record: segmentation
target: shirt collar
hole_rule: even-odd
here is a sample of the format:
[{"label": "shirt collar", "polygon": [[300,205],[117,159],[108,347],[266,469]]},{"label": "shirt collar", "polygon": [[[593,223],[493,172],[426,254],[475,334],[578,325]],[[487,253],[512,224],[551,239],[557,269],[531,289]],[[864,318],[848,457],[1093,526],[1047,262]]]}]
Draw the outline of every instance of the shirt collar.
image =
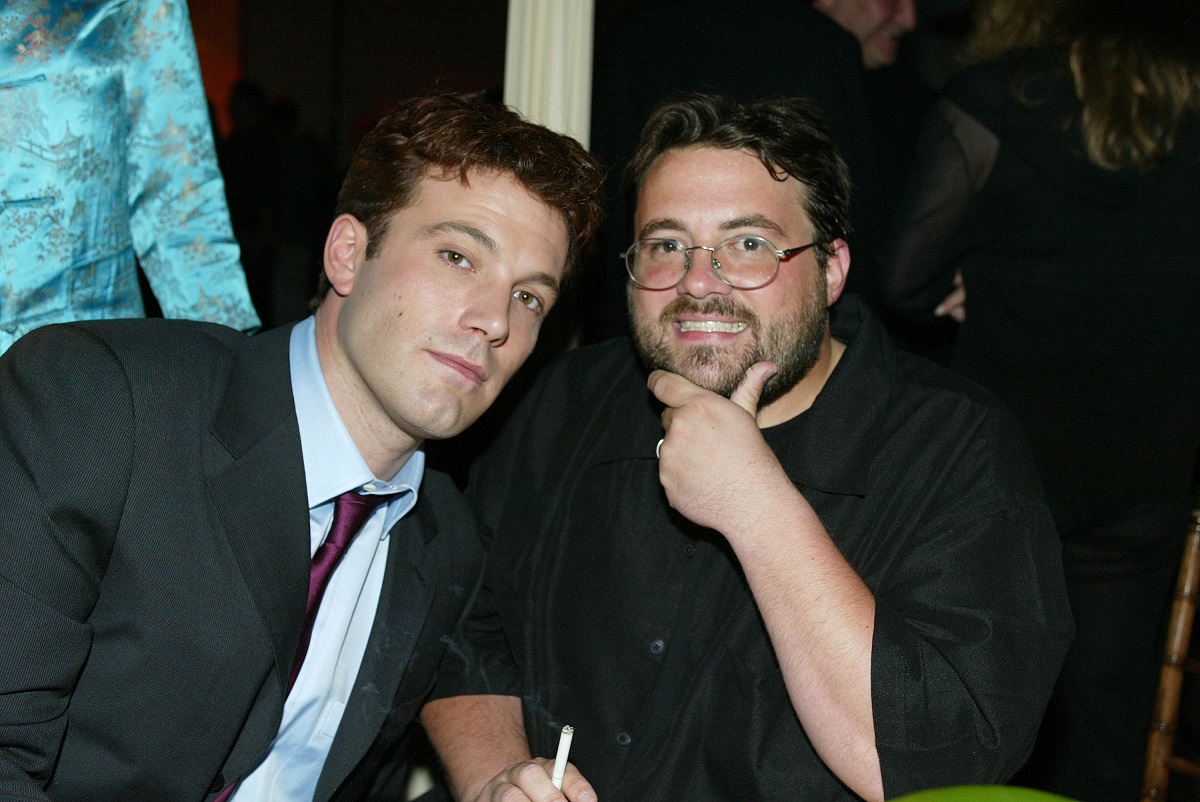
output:
[{"label": "shirt collar", "polygon": [[321,368],[316,343],[315,318],[310,316],[296,325],[291,332],[290,347],[291,382],[301,442],[309,510],[328,503],[342,493],[354,489],[370,494],[400,493],[399,498],[407,498],[407,504],[389,503],[384,529],[385,535],[395,522],[415,501],[424,472],[425,454],[419,449],[413,453],[396,474],[388,479],[376,478],[361,456],[334,404]]}]

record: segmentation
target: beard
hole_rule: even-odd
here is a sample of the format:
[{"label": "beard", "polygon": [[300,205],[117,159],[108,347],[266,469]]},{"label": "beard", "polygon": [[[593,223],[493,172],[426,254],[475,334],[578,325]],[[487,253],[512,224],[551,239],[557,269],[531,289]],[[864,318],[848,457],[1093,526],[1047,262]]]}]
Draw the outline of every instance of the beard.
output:
[{"label": "beard", "polygon": [[[682,295],[666,305],[656,320],[640,320],[633,306],[634,292],[645,292],[629,285],[627,295],[636,349],[647,369],[663,369],[683,376],[693,383],[729,398],[751,366],[766,359],[776,364],[778,371],[765,385],[759,403],[766,406],[782,397],[806,376],[818,359],[828,326],[827,294],[824,280],[816,283],[817,291],[807,296],[803,304],[769,325],[751,309],[738,305],[729,296],[716,296],[702,301]],[[727,347],[673,343],[671,337],[674,318],[685,313],[731,317],[745,322],[753,337],[748,345]]]}]

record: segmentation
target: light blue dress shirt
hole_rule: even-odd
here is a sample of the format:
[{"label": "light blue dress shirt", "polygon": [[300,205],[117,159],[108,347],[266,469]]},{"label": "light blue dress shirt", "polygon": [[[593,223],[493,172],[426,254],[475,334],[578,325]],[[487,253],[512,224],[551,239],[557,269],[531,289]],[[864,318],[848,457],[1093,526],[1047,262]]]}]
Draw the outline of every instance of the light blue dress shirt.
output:
[{"label": "light blue dress shirt", "polygon": [[310,802],[354,683],[373,626],[387,560],[389,534],[394,524],[414,507],[424,468],[424,451],[417,450],[390,481],[375,477],[360,455],[335,408],[320,366],[315,340],[315,319],[310,317],[293,327],[290,344],[291,379],[301,439],[310,515],[310,554],[315,552],[329,532],[336,496],[355,488],[367,493],[399,493],[398,497],[377,509],[359,532],[335,570],[319,607],[308,652],[296,681],[286,700],[280,730],[263,762],[239,784],[232,802]]},{"label": "light blue dress shirt", "polygon": [[0,3],[0,354],[25,332],[42,325],[79,319],[138,317],[144,315],[136,268],[140,261],[165,317],[207,320],[243,330],[258,327],[231,227],[185,0],[11,0]]}]

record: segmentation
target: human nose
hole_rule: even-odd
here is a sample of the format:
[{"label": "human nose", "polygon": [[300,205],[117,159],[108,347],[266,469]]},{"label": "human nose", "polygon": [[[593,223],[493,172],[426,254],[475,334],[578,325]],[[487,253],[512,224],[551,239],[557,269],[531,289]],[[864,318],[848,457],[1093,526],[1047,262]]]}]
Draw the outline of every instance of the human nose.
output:
[{"label": "human nose", "polygon": [[677,292],[697,298],[702,298],[713,294],[726,295],[733,289],[722,280],[718,271],[718,262],[714,248],[703,246],[696,246],[688,249],[689,266],[683,278],[677,286]]},{"label": "human nose", "polygon": [[477,293],[470,299],[462,317],[462,326],[470,331],[479,333],[485,341],[494,346],[500,346],[507,340],[510,328],[511,295],[506,288],[503,292],[496,290]]}]

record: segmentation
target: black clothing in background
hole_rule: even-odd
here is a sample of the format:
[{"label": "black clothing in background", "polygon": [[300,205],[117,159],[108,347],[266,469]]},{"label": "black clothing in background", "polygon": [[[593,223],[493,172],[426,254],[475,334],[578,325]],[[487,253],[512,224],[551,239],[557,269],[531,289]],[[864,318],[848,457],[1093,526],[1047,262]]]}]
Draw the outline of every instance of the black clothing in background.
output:
[{"label": "black clothing in background", "polygon": [[965,71],[952,82],[923,136],[921,157],[889,251],[886,296],[894,307],[916,317],[929,316],[960,271],[966,286],[966,315],[953,356],[952,367],[995,392],[1017,415],[1029,438],[1064,545],[1064,561],[1079,634],[1069,655],[1030,776],[1023,780],[1086,802],[1136,799],[1159,660],[1162,622],[1186,525],[1200,440],[1200,136],[1194,114],[1186,120],[1170,160],[1147,172],[1102,170],[1086,159],[1080,132],[1081,108],[1062,52],[1030,49]]},{"label": "black clothing in background", "polygon": [[[886,234],[886,226],[898,208],[909,175],[914,167],[919,136],[926,116],[938,98],[938,92],[913,70],[900,64],[863,71],[863,85],[871,124],[872,146],[877,175],[878,203],[884,218],[884,230],[873,231],[872,247],[879,249]],[[852,265],[858,267],[853,259],[858,253],[852,251]],[[872,262],[877,262],[877,255],[872,254]]]},{"label": "black clothing in background", "polygon": [[848,166],[854,187],[850,215],[850,242],[855,266],[849,277],[851,291],[873,294],[869,256],[882,236],[883,217],[860,45],[853,36],[803,0],[746,0],[735,5],[717,0],[646,0],[615,24],[609,37],[598,45],[594,78],[591,150],[610,171],[606,184],[606,218],[598,242],[599,269],[582,272],[584,341],[595,342],[627,332],[624,269],[619,255],[632,243],[633,198],[622,192],[621,173],[634,150],[649,113],[663,100],[684,91],[710,92],[745,101],[780,96],[806,96],[815,101],[830,127],[832,136]]},{"label": "black clothing in background", "polygon": [[[483,594],[499,613],[467,637],[470,670],[439,680],[438,693],[506,693],[521,696],[533,755],[552,755],[563,723],[576,727],[571,758],[605,800],[857,800],[820,761],[798,721],[754,599],[731,551],[720,534],[693,525],[668,508],[659,480],[655,447],[664,430],[629,341],[620,339],[569,353],[544,374],[472,474],[470,495],[495,537]],[[947,371],[896,349],[861,302],[847,297],[839,302],[833,334],[849,346],[811,410],[763,434],[877,601],[872,663],[873,707],[885,789],[889,797],[923,788],[1006,779],[1025,759],[1071,633],[1056,538],[1016,425],[984,394]]]}]

